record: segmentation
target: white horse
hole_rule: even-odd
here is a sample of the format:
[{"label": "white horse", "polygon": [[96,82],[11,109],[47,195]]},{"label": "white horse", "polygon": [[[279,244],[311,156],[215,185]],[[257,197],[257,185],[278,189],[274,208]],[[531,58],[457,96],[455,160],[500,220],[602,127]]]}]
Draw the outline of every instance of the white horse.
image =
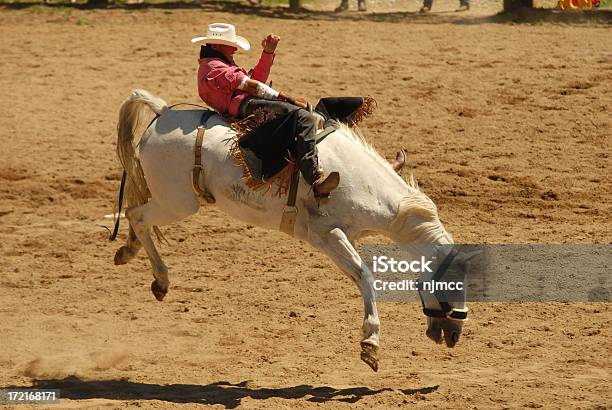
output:
[{"label": "white horse", "polygon": [[[354,129],[342,126],[318,145],[320,163],[323,169],[339,171],[342,180],[330,199],[318,205],[308,184],[301,182],[295,206],[299,209],[293,237],[307,242],[331,258],[338,267],[354,281],[362,296],[365,313],[362,327],[361,358],[374,369],[378,369],[379,323],[372,273],[355,250],[354,242],[368,233],[382,233],[398,243],[452,244],[452,238],[440,222],[436,206],[427,195],[420,191],[412,178],[407,183]],[[127,174],[126,188],[128,207],[126,214],[131,226],[127,242],[115,255],[115,264],[128,263],[143,245],[150,260],[154,277],[152,291],[158,300],[162,300],[169,288],[168,270],[157,250],[151,236],[151,229],[179,221],[197,212],[200,206],[199,198],[192,184],[196,131],[202,117],[202,110],[173,110],[161,99],[143,90],[136,90],[121,104],[118,126],[118,154]],[[203,176],[200,182],[215,196],[217,206],[228,214],[252,225],[278,230],[286,200],[245,187],[242,170],[229,153],[233,132],[217,114],[206,120],[206,130],[202,150]],[[429,312],[427,336],[440,344],[444,339],[449,347],[453,347],[459,339],[463,323],[454,313],[467,311],[464,303],[455,303],[446,309],[433,298],[424,298],[424,306]],[[135,138],[136,130],[148,108],[158,115],[138,142]]]}]

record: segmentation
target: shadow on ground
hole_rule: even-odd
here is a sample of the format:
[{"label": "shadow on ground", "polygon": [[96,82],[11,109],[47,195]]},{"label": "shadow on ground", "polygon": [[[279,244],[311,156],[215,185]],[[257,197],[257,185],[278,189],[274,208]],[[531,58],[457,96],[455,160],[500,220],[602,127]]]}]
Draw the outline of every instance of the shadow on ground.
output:
[{"label": "shadow on ground", "polygon": [[[264,400],[272,398],[293,399],[304,399],[310,402],[320,403],[335,402],[355,403],[367,396],[371,396],[390,391],[397,391],[409,396],[417,394],[428,394],[436,391],[439,386],[428,387],[413,389],[396,389],[386,388],[373,390],[367,387],[358,387],[339,389],[326,386],[315,387],[308,385],[301,385],[289,387],[275,388],[249,387],[250,383],[246,381],[235,384],[224,381],[204,385],[178,384],[163,385],[134,382],[123,380],[83,380],[73,376],[60,380],[35,380],[31,388],[40,389],[60,389],[60,398],[74,400],[97,399],[103,399],[127,401],[132,400],[157,400],[175,403],[220,404],[228,408],[235,408],[241,404],[241,400],[248,397],[257,400]],[[24,387],[3,387],[1,389],[15,389]]]},{"label": "shadow on ground", "polygon": [[129,4],[125,3],[109,3],[103,0],[99,0],[86,3],[72,3],[64,2],[43,4],[29,1],[17,1],[0,4],[0,8],[9,9],[24,9],[34,7],[89,10],[96,9],[113,9],[134,10],[157,9],[167,10],[180,9],[189,9],[236,14],[241,14],[272,18],[329,21],[367,21],[391,23],[408,22],[412,23],[435,24],[446,23],[467,25],[489,23],[520,23],[531,24],[552,23],[575,24],[599,24],[612,25],[612,9],[601,9],[570,11],[564,11],[549,9],[522,9],[509,13],[501,13],[490,16],[472,16],[468,14],[448,12],[431,12],[424,15],[417,12],[387,12],[375,13],[350,12],[336,13],[330,10],[314,10],[303,8],[298,11],[293,11],[286,7],[276,6],[251,5],[246,2],[227,0],[175,1],[152,3]]}]

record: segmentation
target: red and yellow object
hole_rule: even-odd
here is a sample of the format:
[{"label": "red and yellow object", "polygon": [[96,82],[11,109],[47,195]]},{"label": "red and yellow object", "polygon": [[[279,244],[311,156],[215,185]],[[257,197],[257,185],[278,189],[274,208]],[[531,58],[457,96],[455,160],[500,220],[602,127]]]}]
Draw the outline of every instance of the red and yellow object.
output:
[{"label": "red and yellow object", "polygon": [[570,9],[592,9],[593,7],[593,0],[559,0],[558,2],[558,6],[561,10]]}]

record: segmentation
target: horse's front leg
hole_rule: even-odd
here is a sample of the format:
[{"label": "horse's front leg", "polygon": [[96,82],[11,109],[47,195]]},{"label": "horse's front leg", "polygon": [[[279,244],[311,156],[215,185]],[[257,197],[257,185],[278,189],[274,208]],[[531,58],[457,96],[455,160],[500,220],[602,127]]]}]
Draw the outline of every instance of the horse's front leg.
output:
[{"label": "horse's front leg", "polygon": [[310,238],[311,244],[327,254],[343,272],[347,274],[359,288],[364,304],[364,320],[362,326],[361,359],[369,365],[374,371],[378,371],[378,362],[379,334],[380,324],[375,299],[373,284],[374,279],[372,273],[362,261],[356,250],[341,229],[335,228],[325,234]]}]

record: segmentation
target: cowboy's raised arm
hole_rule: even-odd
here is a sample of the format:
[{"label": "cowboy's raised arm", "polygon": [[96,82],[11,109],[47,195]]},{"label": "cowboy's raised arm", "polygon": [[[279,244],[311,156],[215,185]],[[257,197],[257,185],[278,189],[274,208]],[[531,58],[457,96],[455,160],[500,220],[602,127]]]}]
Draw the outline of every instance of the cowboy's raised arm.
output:
[{"label": "cowboy's raised arm", "polygon": [[253,69],[251,76],[252,79],[265,83],[267,82],[271,67],[274,61],[275,51],[280,40],[280,37],[274,34],[270,34],[264,38],[262,42],[262,48],[263,48],[261,56],[257,64]]}]

